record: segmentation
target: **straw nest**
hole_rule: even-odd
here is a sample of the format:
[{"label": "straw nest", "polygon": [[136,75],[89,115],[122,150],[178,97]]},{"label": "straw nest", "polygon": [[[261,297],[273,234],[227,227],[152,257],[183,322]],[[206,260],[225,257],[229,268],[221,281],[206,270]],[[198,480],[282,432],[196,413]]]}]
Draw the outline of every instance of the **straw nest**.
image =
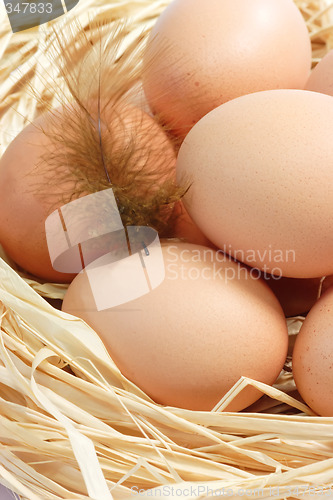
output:
[{"label": "straw nest", "polygon": [[[316,416],[298,399],[291,373],[286,368],[273,388],[243,378],[222,400],[218,411],[198,412],[159,406],[121,375],[96,333],[81,321],[62,313],[43,298],[62,299],[66,285],[43,283],[19,272],[3,253],[0,268],[0,482],[29,500],[130,498],[140,490],[142,497],[198,498],[231,496],[288,498],[308,497],[329,492],[333,486],[333,419]],[[47,54],[52,44],[50,24],[12,35],[4,9],[2,9],[0,27],[0,144],[2,153],[17,133],[44,109],[29,91],[33,86],[42,97],[44,105],[52,105],[55,97],[52,91],[59,75]],[[63,31],[75,17],[89,36],[90,21],[102,19],[111,25],[121,18],[128,18],[124,49],[147,33],[169,0],[139,0],[127,1],[81,0],[75,9],[52,24]],[[314,65],[333,45],[333,1],[296,0],[311,33]],[[253,384],[266,395],[246,413],[221,413],[231,397],[246,384]],[[302,322],[302,317],[289,320],[290,348]]]}]

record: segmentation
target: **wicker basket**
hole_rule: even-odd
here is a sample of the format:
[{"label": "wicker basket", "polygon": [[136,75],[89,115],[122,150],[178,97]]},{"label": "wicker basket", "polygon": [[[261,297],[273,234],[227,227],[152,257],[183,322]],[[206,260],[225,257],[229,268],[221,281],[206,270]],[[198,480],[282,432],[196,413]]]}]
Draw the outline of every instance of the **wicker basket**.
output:
[{"label": "wicker basket", "polygon": [[[45,283],[23,274],[3,254],[0,266],[0,482],[28,500],[85,499],[105,500],[131,497],[140,492],[140,497],[198,498],[230,496],[238,497],[313,498],[315,494],[328,494],[333,486],[333,418],[318,417],[298,399],[291,373],[287,370],[283,372],[273,388],[244,378],[222,399],[219,411],[197,412],[157,405],[119,372],[96,333],[80,320],[61,313],[42,297],[61,299],[67,286]],[[121,0],[112,2],[81,0],[74,10],[50,24],[12,35],[4,7],[0,12],[0,121],[1,153],[26,124],[44,110],[28,91],[32,86],[42,95],[45,106],[53,103],[50,81],[56,81],[58,76],[47,55],[50,45],[52,24],[62,30],[76,18],[87,32],[92,19],[110,19],[110,24],[126,16],[129,28],[126,43],[130,43],[148,31],[170,0]],[[333,0],[296,0],[311,33],[314,65],[333,45]],[[220,412],[245,384],[253,384],[266,395],[247,412],[233,413]],[[290,345],[302,322],[302,318],[289,319]]]}]

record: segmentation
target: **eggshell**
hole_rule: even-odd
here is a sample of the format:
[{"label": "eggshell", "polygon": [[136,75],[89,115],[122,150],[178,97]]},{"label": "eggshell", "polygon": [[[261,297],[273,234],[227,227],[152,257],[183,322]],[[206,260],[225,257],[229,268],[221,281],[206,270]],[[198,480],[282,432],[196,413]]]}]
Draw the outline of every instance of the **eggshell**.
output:
[{"label": "eggshell", "polygon": [[289,88],[303,89],[310,72],[311,64],[311,46],[307,28],[302,16],[292,0],[195,0],[174,0],[163,12],[153,29],[148,43],[145,57],[144,90],[151,107],[175,133],[184,136],[197,121],[208,112],[224,102],[249,93],[268,89]]},{"label": "eggshell", "polygon": [[210,247],[215,247],[206,237],[202,232],[196,225],[190,217],[185,208],[181,200],[175,204],[174,211],[173,225],[170,236],[176,238],[182,239],[187,242]]},{"label": "eggshell", "polygon": [[[77,194],[77,184],[82,181],[86,183],[92,178],[89,168],[81,170],[78,178],[68,164],[48,166],[45,157],[57,148],[64,146],[50,139],[50,133],[62,135],[62,111],[59,107],[51,121],[49,113],[45,113],[30,124],[13,140],[0,160],[0,243],[11,258],[25,270],[34,275],[43,279],[60,282],[70,282],[75,274],[58,272],[52,268],[47,245],[45,231],[45,220],[51,212],[64,205],[64,196],[72,193],[72,199],[89,193],[85,192]],[[151,166],[152,170],[161,165],[161,179],[163,179],[163,167],[168,174],[172,170],[176,160],[173,147],[162,128],[146,113],[136,107],[128,105],[120,110],[111,104],[105,104],[101,125],[103,134],[107,133],[108,142],[113,141],[113,150],[117,155],[117,162],[124,162],[124,158],[135,157],[135,169],[144,169]],[[135,131],[135,149],[131,149],[131,139]],[[68,140],[73,142],[81,140],[74,135]],[[137,191],[147,189],[146,184],[139,187]],[[105,173],[101,171],[100,178],[105,180]],[[152,184],[147,175],[147,185]],[[112,170],[112,161],[108,168]],[[152,189],[158,189],[157,183]],[[110,175],[113,181],[113,175],[111,170]],[[47,130],[47,136],[42,132]],[[79,163],[76,171],[80,170]],[[93,109],[97,108],[95,103]]]},{"label": "eggshell", "polygon": [[308,312],[317,300],[320,289],[325,290],[327,287],[328,283],[333,283],[333,276],[326,278],[321,285],[321,278],[303,279],[279,277],[274,277],[271,275],[266,275],[265,280],[278,299],[287,317],[302,315]]},{"label": "eggshell", "polygon": [[324,416],[333,416],[333,287],[330,287],[322,296],[310,311],[305,320],[297,337],[294,348],[292,362],[293,374],[297,388],[306,403],[318,414]]},{"label": "eggshell", "polygon": [[330,50],[321,60],[312,71],[306,84],[305,89],[322,93],[333,96],[333,50]]},{"label": "eggshell", "polygon": [[[221,253],[207,247],[184,243],[167,242],[162,245],[165,273],[165,280],[150,292],[134,300],[116,307],[98,311],[86,271],[79,274],[70,285],[63,302],[63,310],[85,320],[100,336],[114,361],[125,376],[136,384],[158,403],[196,410],[211,410],[242,375],[270,384],[274,382],[281,370],[286,359],[288,339],[286,324],[281,307],[274,295],[263,281],[258,279],[246,268],[228,259]],[[262,393],[252,388],[245,388],[227,408],[231,411],[241,410],[259,398]],[[159,250],[155,246],[150,257],[151,261]],[[123,282],[118,287],[134,286],[131,282]],[[97,291],[104,295],[111,293],[106,288]],[[133,254],[127,264],[135,258]]]},{"label": "eggshell", "polygon": [[180,149],[177,162],[177,180],[185,179],[192,184],[183,201],[191,217],[209,240],[229,254],[253,267],[257,267],[264,272],[298,278],[312,278],[333,274],[333,150],[332,146],[333,126],[333,100],[331,96],[308,91],[287,89],[258,92],[229,101],[208,114],[196,124],[187,136]]}]

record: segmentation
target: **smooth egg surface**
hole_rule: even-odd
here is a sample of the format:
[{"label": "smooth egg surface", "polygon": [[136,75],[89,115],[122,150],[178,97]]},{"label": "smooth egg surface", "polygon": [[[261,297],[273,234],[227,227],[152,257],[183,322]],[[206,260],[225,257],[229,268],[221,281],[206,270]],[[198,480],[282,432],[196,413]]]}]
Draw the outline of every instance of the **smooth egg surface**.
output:
[{"label": "smooth egg surface", "polygon": [[333,287],[330,287],[322,296],[310,311],[305,320],[297,337],[294,348],[292,362],[293,373],[296,385],[299,392],[307,404],[318,414],[324,416],[333,416]]},{"label": "smooth egg surface", "polygon": [[196,124],[186,137],[180,149],[177,162],[177,180],[187,179],[191,186],[183,200],[189,215],[211,242],[237,259],[264,272],[296,278],[313,278],[333,274],[333,150],[332,146],[333,124],[333,97],[310,91],[289,89],[265,91],[246,95],[228,102],[210,112]]},{"label": "smooth egg surface", "polygon": [[[136,286],[131,280],[116,283],[113,278],[116,268],[101,267],[102,281],[93,284],[86,271],[81,272],[70,285],[63,302],[63,310],[84,320],[98,333],[120,371],[158,403],[195,410],[211,410],[238,380],[242,375],[269,384],[274,383],[282,368],[286,358],[288,341],[286,322],[280,304],[266,284],[253,275],[248,269],[230,260],[220,252],[204,246],[169,241],[162,244],[165,277],[161,284],[134,300],[107,309],[97,310],[97,295],[110,298],[122,290]],[[259,398],[261,393],[252,387],[247,387],[228,405],[227,410],[234,411],[241,410]],[[159,269],[150,267],[149,258],[153,266],[160,249],[155,246],[145,260],[147,273],[159,273]],[[136,258],[134,254],[121,264],[130,268]],[[93,266],[102,265],[97,260]]]},{"label": "smooth egg surface", "polygon": [[311,46],[307,27],[300,12],[292,0],[184,0],[174,0],[161,15],[151,33],[145,57],[144,90],[151,107],[176,134],[184,136],[197,121],[207,113],[221,104],[242,95],[263,90],[283,88],[303,89],[310,72],[311,64]]},{"label": "smooth egg surface", "polygon": [[306,84],[305,89],[322,93],[333,96],[333,50],[331,50],[323,57],[317,65],[312,71]]},{"label": "smooth egg surface", "polygon": [[265,277],[265,281],[272,290],[278,299],[287,317],[291,317],[306,314],[316,302],[319,294],[324,292],[327,288],[333,284],[333,276],[329,276],[324,279],[320,278],[310,278],[306,279],[288,278],[278,276],[266,275]]},{"label": "smooth egg surface", "polygon": [[194,223],[187,212],[181,200],[175,204],[174,211],[174,223],[171,236],[187,242],[210,247],[215,247],[207,238],[202,232]]}]

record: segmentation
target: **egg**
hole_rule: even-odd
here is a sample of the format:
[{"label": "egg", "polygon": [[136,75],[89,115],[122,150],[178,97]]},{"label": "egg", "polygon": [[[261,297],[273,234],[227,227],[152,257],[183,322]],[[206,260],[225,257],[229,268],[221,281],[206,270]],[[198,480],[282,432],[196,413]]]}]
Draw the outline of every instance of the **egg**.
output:
[{"label": "egg", "polygon": [[266,275],[264,277],[266,282],[278,299],[287,317],[302,315],[308,312],[318,299],[318,294],[326,290],[329,286],[333,284],[333,276],[329,276],[324,279],[318,278],[307,279],[287,278],[278,276]]},{"label": "egg", "polygon": [[266,273],[297,278],[314,278],[333,274],[333,150],[332,146],[333,124],[333,100],[331,96],[303,90],[282,89],[259,92],[240,97],[224,104],[209,113],[196,124],[186,137],[179,151],[176,168],[178,182],[186,179],[191,185],[183,200],[186,209],[193,220],[211,242],[235,258]]},{"label": "egg", "polygon": [[[106,101],[101,103],[101,131],[103,139],[105,159],[101,161],[101,152],[97,130],[97,102],[90,101],[86,106],[90,109],[92,122],[87,120],[87,115],[73,105],[57,109],[50,113],[45,113],[30,124],[13,140],[0,160],[0,242],[7,254],[26,271],[45,280],[69,283],[75,274],[59,272],[52,267],[45,234],[45,221],[51,212],[77,198],[112,187],[120,203],[123,216],[135,221],[143,217],[145,223],[154,223],[164,216],[158,212],[165,209],[158,204],[159,188],[164,188],[161,204],[168,201],[168,188],[172,194],[174,188],[165,186],[163,181],[175,183],[175,154],[173,146],[164,131],[153,118],[139,108],[127,104],[124,108]],[[146,208],[150,202],[154,210]]]},{"label": "egg", "polygon": [[[286,358],[288,339],[286,323],[280,304],[266,284],[246,268],[230,260],[223,254],[210,248],[182,242],[164,241],[162,245],[149,248],[149,257],[144,251],[140,257],[134,254],[120,262],[109,265],[105,257],[96,261],[79,274],[70,285],[64,299],[62,309],[66,312],[81,318],[98,333],[114,361],[124,376],[133,382],[156,402],[161,404],[196,410],[211,410],[242,375],[271,385],[280,373]],[[144,273],[148,273],[152,284],[161,273],[161,261],[164,267],[164,278],[159,286],[154,286],[133,300],[105,309],[105,300],[115,300],[126,291],[137,290],[142,258],[144,262]],[[227,406],[229,411],[241,410],[259,398],[261,393],[252,387],[247,387]],[[89,274],[91,266],[93,271],[99,268],[98,279]],[[119,279],[119,265],[126,274],[123,279]]]},{"label": "egg", "polygon": [[292,367],[295,383],[300,394],[306,403],[318,414],[324,416],[333,416],[333,287],[330,287],[315,304],[307,316],[297,337],[294,347],[292,361]]},{"label": "egg", "polygon": [[333,49],[325,55],[312,71],[306,84],[305,89],[322,93],[333,96]]},{"label": "egg", "polygon": [[303,89],[310,72],[311,64],[311,45],[306,25],[301,14],[292,0],[190,0],[174,0],[163,12],[152,30],[147,46],[144,62],[143,82],[145,94],[152,109],[178,136],[184,136],[196,122],[208,112],[225,102],[245,94],[268,89],[289,88]]},{"label": "egg", "polygon": [[210,247],[215,247],[207,238],[193,221],[190,217],[185,208],[181,200],[175,204],[174,211],[173,223],[170,229],[170,236],[174,238],[178,238],[187,242]]}]

